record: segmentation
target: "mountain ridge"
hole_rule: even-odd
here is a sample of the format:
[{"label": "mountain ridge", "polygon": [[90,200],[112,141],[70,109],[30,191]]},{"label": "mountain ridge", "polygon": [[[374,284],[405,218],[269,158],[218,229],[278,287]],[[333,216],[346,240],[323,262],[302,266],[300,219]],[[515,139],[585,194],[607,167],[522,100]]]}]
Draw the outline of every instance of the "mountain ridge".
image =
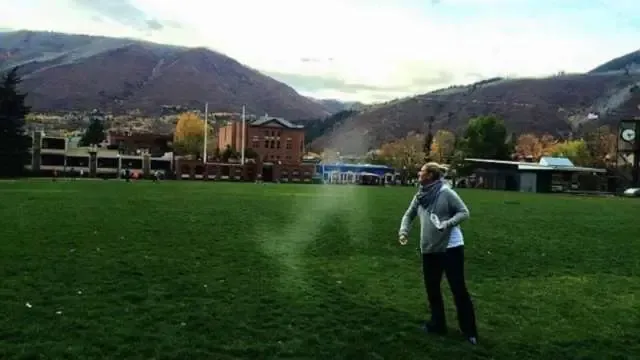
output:
[{"label": "mountain ridge", "polygon": [[[546,78],[497,79],[493,81],[485,81],[467,86],[456,86],[389,102],[370,107],[350,117],[311,143],[313,149],[332,148],[343,153],[362,153],[378,147],[383,143],[404,137],[411,133],[426,133],[429,118],[434,117],[433,130],[446,129],[461,133],[470,118],[482,115],[496,115],[504,120],[509,132],[522,133],[529,132],[541,134],[547,133],[557,137],[567,137],[599,124],[614,125],[622,118],[640,115],[640,72],[607,71],[582,74],[559,75]],[[357,142],[350,139],[362,139]]]},{"label": "mountain ridge", "polygon": [[292,119],[316,118],[329,115],[331,111],[322,104],[302,96],[289,86],[266,75],[219,52],[202,47],[185,47],[159,44],[132,39],[21,30],[0,33],[0,72],[19,65],[23,78],[22,89],[31,95],[26,99],[33,110],[42,112],[85,111],[95,108],[115,113],[123,113],[136,109],[149,114],[159,114],[163,105],[180,105],[189,108],[202,108],[205,102],[209,102],[211,108],[220,111],[234,110],[246,105],[249,113],[268,113]]}]

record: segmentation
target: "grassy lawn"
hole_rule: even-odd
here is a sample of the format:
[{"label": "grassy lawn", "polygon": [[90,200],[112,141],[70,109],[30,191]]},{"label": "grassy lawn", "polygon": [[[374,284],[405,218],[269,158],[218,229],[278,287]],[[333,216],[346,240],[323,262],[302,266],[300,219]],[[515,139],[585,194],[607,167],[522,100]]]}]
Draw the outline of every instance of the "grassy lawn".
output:
[{"label": "grassy lawn", "polygon": [[633,199],[602,199],[461,190],[473,216],[464,226],[467,245],[467,274],[478,317],[481,345],[474,348],[463,342],[455,330],[456,320],[448,287],[444,284],[451,335],[443,338],[427,337],[418,328],[427,315],[418,255],[415,249],[419,229],[415,226],[411,246],[401,247],[396,242],[397,226],[414,189],[328,186],[231,184],[193,182],[123,183],[111,181],[50,182],[33,180],[0,185],[0,358],[187,359],[497,359],[627,359],[640,355],[640,202]]}]

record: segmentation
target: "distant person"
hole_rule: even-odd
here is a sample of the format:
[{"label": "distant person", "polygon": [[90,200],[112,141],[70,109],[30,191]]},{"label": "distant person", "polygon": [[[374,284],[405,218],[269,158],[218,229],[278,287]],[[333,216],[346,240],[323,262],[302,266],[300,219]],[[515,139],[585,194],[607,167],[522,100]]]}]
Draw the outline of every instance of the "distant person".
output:
[{"label": "distant person", "polygon": [[424,330],[429,333],[440,334],[445,334],[447,330],[443,299],[440,286],[443,274],[445,274],[452,292],[458,316],[459,327],[465,337],[471,344],[476,345],[478,337],[474,309],[471,298],[466,286],[464,272],[464,246],[463,235],[459,225],[463,221],[469,217],[469,212],[465,204],[454,190],[444,184],[442,180],[444,170],[438,163],[426,163],[418,173],[419,188],[402,219],[399,234],[399,243],[406,246],[412,221],[418,214],[421,225],[420,248],[425,286],[429,305],[431,312],[431,319],[425,323]]},{"label": "distant person", "polygon": [[154,172],[153,182],[157,182],[161,179],[162,175],[160,171],[158,170]]}]

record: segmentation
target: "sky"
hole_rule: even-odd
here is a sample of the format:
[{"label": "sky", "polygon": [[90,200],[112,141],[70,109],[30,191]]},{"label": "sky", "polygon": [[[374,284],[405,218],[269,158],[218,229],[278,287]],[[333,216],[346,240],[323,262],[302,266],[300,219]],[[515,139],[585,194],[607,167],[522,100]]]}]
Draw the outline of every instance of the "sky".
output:
[{"label": "sky", "polygon": [[602,63],[640,48],[640,1],[633,0],[297,0],[21,0],[0,0],[3,10],[0,14],[0,28],[39,30],[134,38],[175,45],[204,46],[226,54],[247,65],[288,84],[304,95],[348,101],[377,102],[426,92],[456,84],[465,84],[496,76],[546,76],[560,72],[585,72]]}]

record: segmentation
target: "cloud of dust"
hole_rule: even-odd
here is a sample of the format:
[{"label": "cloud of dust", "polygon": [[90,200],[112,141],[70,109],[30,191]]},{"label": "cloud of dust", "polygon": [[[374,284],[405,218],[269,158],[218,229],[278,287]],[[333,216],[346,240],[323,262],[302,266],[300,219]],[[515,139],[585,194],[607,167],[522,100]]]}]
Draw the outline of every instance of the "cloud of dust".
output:
[{"label": "cloud of dust", "polygon": [[[356,229],[361,226],[363,221],[367,221],[368,204],[366,194],[358,185],[326,184],[328,185],[310,185],[310,192],[302,192],[295,194],[294,215],[285,227],[263,235],[262,245],[264,251],[278,261],[282,267],[281,281],[289,285],[296,283],[298,289],[304,288],[307,283],[305,272],[304,253],[314,241],[323,237],[322,232],[329,222],[338,220],[345,225],[347,233],[342,235],[350,243],[362,240],[362,236]],[[327,148],[334,149],[357,149],[360,151],[343,155],[362,155],[368,151],[369,145],[364,139],[353,139],[348,139],[348,144],[339,139],[334,140]]]}]

